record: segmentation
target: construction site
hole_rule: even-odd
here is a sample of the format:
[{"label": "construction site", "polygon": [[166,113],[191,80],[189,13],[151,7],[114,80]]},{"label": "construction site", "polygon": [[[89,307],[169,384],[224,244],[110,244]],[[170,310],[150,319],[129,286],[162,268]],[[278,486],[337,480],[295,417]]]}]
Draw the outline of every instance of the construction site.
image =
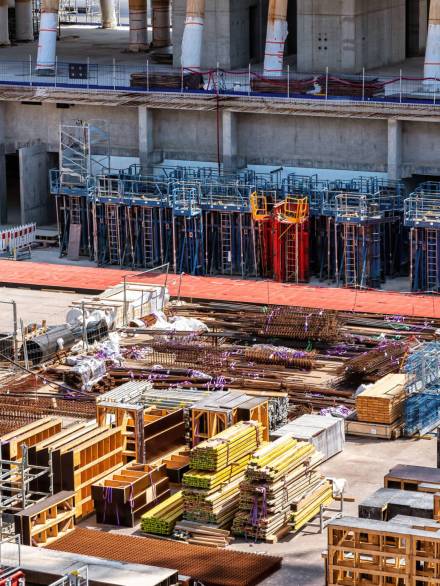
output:
[{"label": "construction site", "polygon": [[440,584],[440,69],[440,0],[0,0],[0,586],[434,586]]}]

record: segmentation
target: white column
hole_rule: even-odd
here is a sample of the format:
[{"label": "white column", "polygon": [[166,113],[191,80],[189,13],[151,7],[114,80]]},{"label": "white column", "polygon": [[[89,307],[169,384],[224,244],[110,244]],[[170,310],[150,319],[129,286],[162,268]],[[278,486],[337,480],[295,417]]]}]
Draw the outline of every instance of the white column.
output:
[{"label": "white column", "polygon": [[145,106],[138,106],[139,142],[139,155],[142,175],[148,175],[152,173],[152,169],[154,148],[154,126],[153,111]]},{"label": "white column", "polygon": [[115,4],[114,0],[100,0],[101,18],[101,25],[103,29],[114,29],[117,25],[117,21],[115,8]]},{"label": "white column", "polygon": [[32,0],[15,0],[15,8],[16,30],[16,37],[17,41],[34,41],[32,10]]},{"label": "white column", "polygon": [[129,0],[129,50],[133,52],[138,52],[147,49],[147,0]]},{"label": "white column", "polygon": [[36,68],[37,74],[42,75],[53,74],[55,69],[56,55],[56,47],[58,23],[58,18],[59,0],[41,0],[41,14],[40,27]]},{"label": "white column", "polygon": [[201,68],[203,35],[205,20],[205,0],[187,0],[187,8],[184,32],[183,32],[181,64],[184,69],[189,69],[193,71],[199,71]]},{"label": "white column", "polygon": [[223,165],[225,172],[235,172],[237,169],[238,140],[237,121],[237,115],[235,112],[224,110],[222,114],[222,143]]},{"label": "white column", "polygon": [[10,45],[9,35],[8,16],[8,0],[0,0],[0,46]]},{"label": "white column", "polygon": [[388,178],[391,180],[398,180],[402,179],[402,124],[401,120],[391,119],[388,122]]},{"label": "white column", "polygon": [[440,79],[440,0],[431,0],[429,17],[428,34],[425,58],[424,77],[427,78],[434,78],[424,82],[425,85],[435,85],[435,79]]},{"label": "white column", "polygon": [[152,8],[153,20],[152,27],[153,31],[152,42],[153,47],[166,47],[171,45],[170,14],[170,0],[152,0]]},{"label": "white column", "polygon": [[274,77],[282,75],[283,69],[285,42],[288,34],[287,13],[287,8],[288,0],[270,0],[269,6],[266,42],[264,64],[264,75]]}]

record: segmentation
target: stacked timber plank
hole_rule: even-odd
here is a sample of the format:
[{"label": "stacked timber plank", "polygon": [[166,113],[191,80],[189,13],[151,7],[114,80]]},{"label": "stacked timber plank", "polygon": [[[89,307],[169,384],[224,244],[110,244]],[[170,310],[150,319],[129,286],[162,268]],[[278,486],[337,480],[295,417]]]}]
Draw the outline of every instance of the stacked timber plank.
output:
[{"label": "stacked timber plank", "polygon": [[216,528],[211,525],[210,526],[188,521],[182,521],[176,524],[175,529],[174,536],[179,539],[184,540],[188,543],[195,545],[200,545],[208,547],[223,548],[230,544],[233,539],[230,535],[229,531],[222,529]]},{"label": "stacked timber plank", "polygon": [[356,397],[356,403],[357,417],[358,421],[391,425],[402,416],[402,411],[405,398],[405,374],[388,374],[370,386],[369,386]]},{"label": "stacked timber plank", "polygon": [[297,441],[290,437],[284,436],[273,442],[260,448],[252,457],[245,473],[245,478],[240,487],[240,507],[233,521],[232,532],[236,535],[253,537],[257,539],[272,540],[289,525],[292,517],[292,506],[294,506],[293,521],[296,530],[310,519],[317,506],[328,500],[328,487],[315,467],[322,458],[311,444]]},{"label": "stacked timber plank", "polygon": [[196,446],[190,453],[190,471],[183,476],[184,516],[186,520],[214,524],[222,528],[233,519],[238,507],[240,492],[240,484],[242,480],[251,455],[261,443],[263,428],[260,422],[240,422],[212,438]]},{"label": "stacked timber plank", "polygon": [[172,535],[176,522],[183,515],[183,496],[182,491],[179,491],[141,516],[141,532],[166,536]]},{"label": "stacked timber plank", "polygon": [[97,523],[115,524],[133,528],[136,519],[140,514],[150,509],[170,496],[169,483],[165,466],[153,467],[143,464],[130,463],[103,479],[92,485],[92,495],[96,512]]}]

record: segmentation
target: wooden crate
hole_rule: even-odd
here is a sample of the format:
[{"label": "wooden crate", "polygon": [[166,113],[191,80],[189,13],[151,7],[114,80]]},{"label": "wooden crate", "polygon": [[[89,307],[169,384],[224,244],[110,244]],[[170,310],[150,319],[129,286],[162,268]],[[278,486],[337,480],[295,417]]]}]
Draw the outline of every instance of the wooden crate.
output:
[{"label": "wooden crate", "polygon": [[405,374],[388,374],[369,387],[356,397],[356,409],[358,421],[379,424],[390,425],[402,417],[402,411],[405,398]]},{"label": "wooden crate", "polygon": [[163,500],[169,497],[170,493],[168,479],[165,466],[153,467],[143,464],[129,463],[96,483],[92,484],[92,496],[96,513],[97,523],[103,523],[133,527],[137,517]]},{"label": "wooden crate", "polygon": [[46,498],[32,506],[14,515],[15,532],[21,536],[21,544],[31,546],[45,546],[50,544],[62,537],[74,529],[75,513],[75,500],[73,492],[63,491]]}]

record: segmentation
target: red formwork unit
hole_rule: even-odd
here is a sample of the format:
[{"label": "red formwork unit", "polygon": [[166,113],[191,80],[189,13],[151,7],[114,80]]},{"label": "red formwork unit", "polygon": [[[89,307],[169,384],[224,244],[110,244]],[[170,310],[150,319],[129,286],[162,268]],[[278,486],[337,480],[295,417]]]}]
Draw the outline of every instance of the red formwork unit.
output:
[{"label": "red formwork unit", "polygon": [[0,586],[25,586],[25,576],[23,572],[19,571],[18,571],[13,574],[6,577],[0,579]]},{"label": "red formwork unit", "polygon": [[309,206],[306,198],[297,198],[290,197],[274,206],[271,218],[272,231],[273,275],[274,280],[280,282],[307,282],[309,278]]}]

